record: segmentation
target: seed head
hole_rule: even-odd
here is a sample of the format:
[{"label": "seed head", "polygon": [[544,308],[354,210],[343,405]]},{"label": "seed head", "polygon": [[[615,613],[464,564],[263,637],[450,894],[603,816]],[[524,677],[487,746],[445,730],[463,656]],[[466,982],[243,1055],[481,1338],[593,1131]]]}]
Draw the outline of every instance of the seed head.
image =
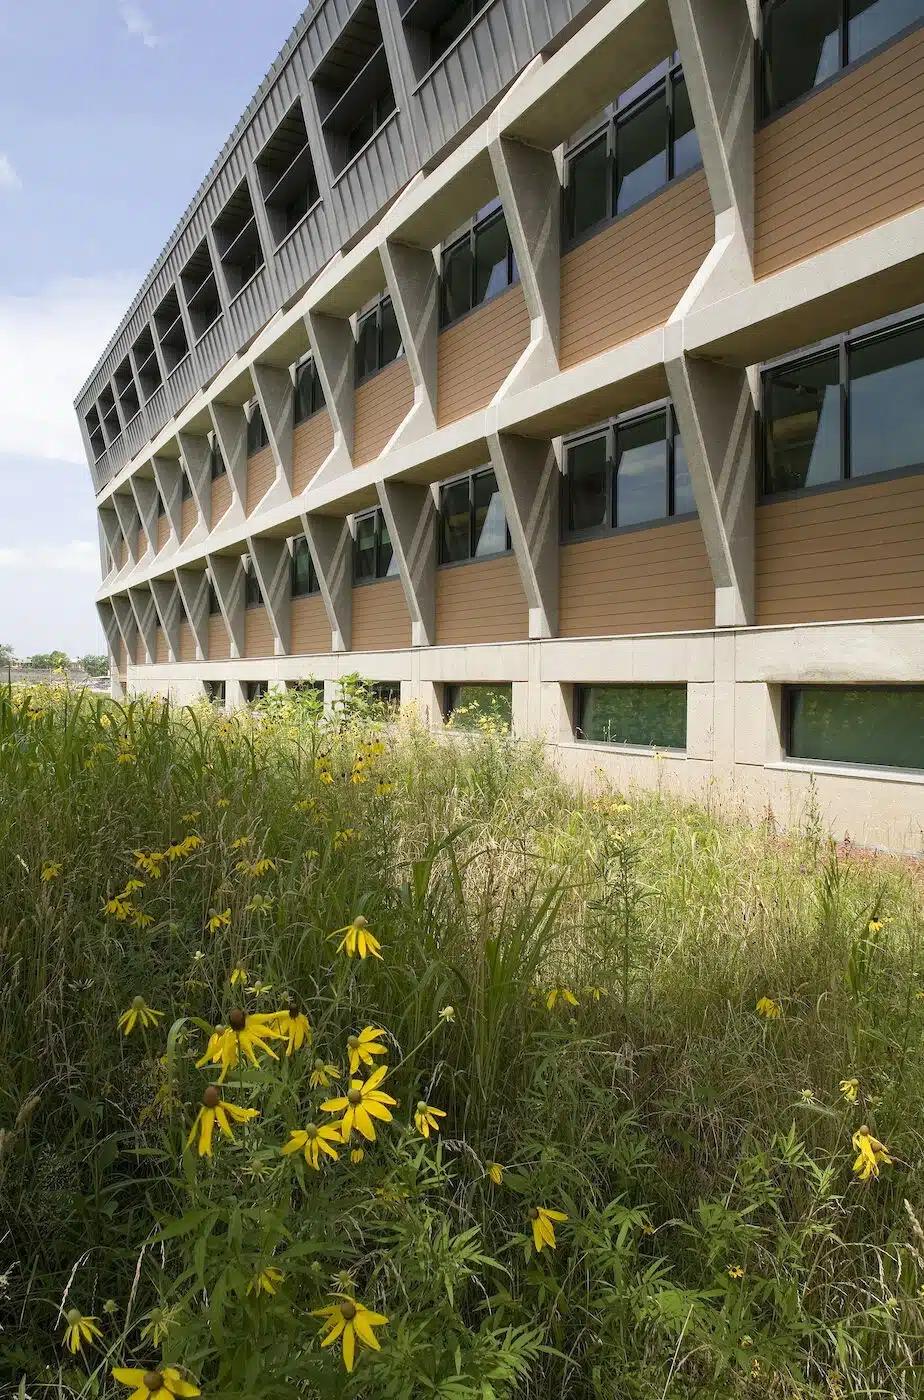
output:
[{"label": "seed head", "polygon": [[143,1382],[145,1389],[152,1393],[156,1393],[163,1388],[164,1381],[162,1373],[158,1371],[147,1371],[143,1377]]},{"label": "seed head", "polygon": [[205,1088],[202,1101],[205,1108],[210,1109],[216,1108],[220,1100],[220,1094],[218,1088],[214,1085],[210,1085]]},{"label": "seed head", "polygon": [[242,1010],[237,1008],[231,1011],[229,1018],[229,1022],[230,1026],[235,1032],[239,1032],[245,1028],[246,1024],[246,1013]]},{"label": "seed head", "polygon": [[347,1095],[348,1101],[351,1105],[356,1106],[362,1102],[362,1095],[360,1090],[351,1088]]},{"label": "seed head", "polygon": [[341,1315],[346,1322],[350,1322],[355,1318],[357,1311],[356,1304],[351,1300],[347,1299],[340,1303],[340,1309]]}]

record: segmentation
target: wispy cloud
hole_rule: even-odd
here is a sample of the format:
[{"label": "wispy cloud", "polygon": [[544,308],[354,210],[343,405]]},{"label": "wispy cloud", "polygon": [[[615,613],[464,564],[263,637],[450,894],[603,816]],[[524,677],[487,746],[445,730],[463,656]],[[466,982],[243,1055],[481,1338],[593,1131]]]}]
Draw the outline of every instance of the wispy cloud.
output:
[{"label": "wispy cloud", "polygon": [[129,0],[122,0],[120,7],[120,12],[127,31],[131,36],[139,38],[147,48],[155,48],[163,42],[161,37],[155,31],[153,22],[139,5],[133,3]]},{"label": "wispy cloud", "polygon": [[9,157],[4,153],[0,153],[0,190],[21,190],[22,182]]},{"label": "wispy cloud", "polygon": [[7,568],[40,572],[51,570],[99,576],[100,562],[98,546],[91,541],[73,540],[62,545],[34,544],[29,547],[0,548],[0,570]]}]

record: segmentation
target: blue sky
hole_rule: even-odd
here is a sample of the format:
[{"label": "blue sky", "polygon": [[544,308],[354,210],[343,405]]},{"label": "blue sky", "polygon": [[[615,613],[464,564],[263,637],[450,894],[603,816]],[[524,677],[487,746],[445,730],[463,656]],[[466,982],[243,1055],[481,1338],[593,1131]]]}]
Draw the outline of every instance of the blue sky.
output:
[{"label": "blue sky", "polygon": [[104,648],[92,600],[100,577],[93,495],[72,408],[73,398],[305,6],[296,0],[0,0],[0,460],[0,638],[23,656],[59,646],[75,655]]}]

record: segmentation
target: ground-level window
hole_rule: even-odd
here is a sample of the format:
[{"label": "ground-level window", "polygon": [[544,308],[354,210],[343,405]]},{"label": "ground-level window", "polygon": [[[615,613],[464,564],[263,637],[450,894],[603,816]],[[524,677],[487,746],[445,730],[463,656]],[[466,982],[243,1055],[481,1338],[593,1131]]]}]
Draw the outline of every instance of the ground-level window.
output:
[{"label": "ground-level window", "polygon": [[509,732],[512,726],[512,683],[471,683],[467,684],[448,684],[444,686],[443,711],[446,724],[455,729],[466,731],[475,731],[491,729]]},{"label": "ground-level window", "polygon": [[243,683],[244,697],[246,702],[250,703],[259,700],[267,695],[269,687],[268,681],[262,680],[248,681]]},{"label": "ground-level window", "polygon": [[842,763],[924,770],[924,687],[857,686],[809,686],[788,688],[785,694],[786,752],[789,757],[811,761]]},{"label": "ground-level window", "polygon": [[683,685],[584,685],[576,687],[574,721],[576,738],[588,742],[679,750],[685,750],[687,738],[687,687]]},{"label": "ground-level window", "polygon": [[219,680],[206,680],[204,683],[204,691],[206,698],[216,704],[223,706],[226,700],[226,682]]},{"label": "ground-level window", "polygon": [[401,689],[400,682],[380,682],[372,681],[365,684],[370,698],[373,702],[387,710],[395,710],[400,708],[401,700]]}]

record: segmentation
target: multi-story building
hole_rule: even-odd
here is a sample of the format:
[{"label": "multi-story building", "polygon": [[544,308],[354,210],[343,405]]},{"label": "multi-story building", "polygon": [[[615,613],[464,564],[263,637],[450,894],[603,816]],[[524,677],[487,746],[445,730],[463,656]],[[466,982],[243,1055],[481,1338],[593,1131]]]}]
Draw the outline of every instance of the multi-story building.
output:
[{"label": "multi-story building", "polygon": [[814,786],[822,811],[856,839],[918,849],[924,814],[924,0],[665,0],[320,0],[304,14],[132,304],[76,403],[98,499],[103,581],[97,600],[121,691],[221,696],[230,707],[272,688],[313,680],[332,698],[339,676],[357,672],[439,719],[484,685],[510,706],[515,733],[545,736],[567,769],[700,789],[712,777],[788,821]]}]

